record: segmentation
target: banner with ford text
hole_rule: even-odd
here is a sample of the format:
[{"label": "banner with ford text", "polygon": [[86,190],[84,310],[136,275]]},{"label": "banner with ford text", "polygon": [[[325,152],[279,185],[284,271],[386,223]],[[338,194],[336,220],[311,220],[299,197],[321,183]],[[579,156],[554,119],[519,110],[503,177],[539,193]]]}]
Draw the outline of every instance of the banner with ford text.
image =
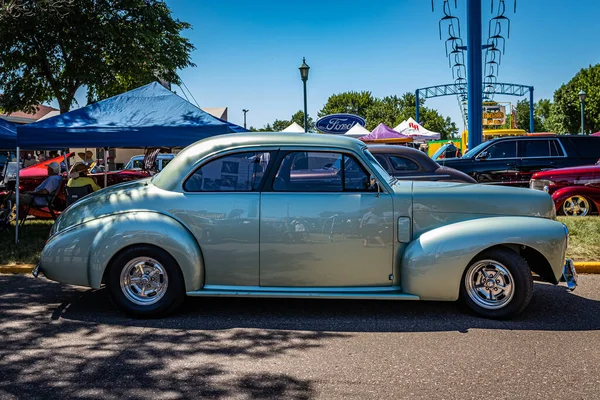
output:
[{"label": "banner with ford text", "polygon": [[360,125],[364,127],[366,124],[366,120],[359,116],[351,114],[340,113],[338,114],[330,114],[319,119],[316,123],[316,128],[323,133],[332,134],[344,134],[356,124]]}]

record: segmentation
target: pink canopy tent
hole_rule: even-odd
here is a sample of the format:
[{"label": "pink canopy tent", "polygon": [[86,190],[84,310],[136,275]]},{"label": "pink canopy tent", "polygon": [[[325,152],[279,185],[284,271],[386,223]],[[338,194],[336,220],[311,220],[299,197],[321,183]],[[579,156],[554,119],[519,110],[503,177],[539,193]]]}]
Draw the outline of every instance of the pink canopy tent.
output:
[{"label": "pink canopy tent", "polygon": [[364,142],[397,143],[411,142],[412,138],[408,136],[395,131],[384,123],[380,123],[371,133],[365,136],[360,137],[359,139]]}]

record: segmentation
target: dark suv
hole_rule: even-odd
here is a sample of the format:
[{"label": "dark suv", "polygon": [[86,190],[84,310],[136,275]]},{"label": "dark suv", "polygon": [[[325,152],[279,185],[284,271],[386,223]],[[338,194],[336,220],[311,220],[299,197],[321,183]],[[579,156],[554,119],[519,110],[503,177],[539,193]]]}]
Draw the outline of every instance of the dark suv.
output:
[{"label": "dark suv", "polygon": [[530,136],[508,137],[491,140],[480,145],[470,150],[461,158],[442,160],[438,162],[443,166],[451,167],[464,172],[474,178],[480,183],[493,183],[507,185],[528,187],[531,176],[536,172],[543,170],[593,164],[600,158],[600,137],[577,135],[554,135],[534,137]]}]

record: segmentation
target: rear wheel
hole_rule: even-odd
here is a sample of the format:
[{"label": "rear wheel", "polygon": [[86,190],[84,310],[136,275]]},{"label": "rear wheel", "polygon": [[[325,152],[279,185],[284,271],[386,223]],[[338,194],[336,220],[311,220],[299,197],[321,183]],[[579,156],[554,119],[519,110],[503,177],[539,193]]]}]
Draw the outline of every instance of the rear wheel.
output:
[{"label": "rear wheel", "polygon": [[481,316],[500,319],[515,316],[524,310],[530,302],[533,291],[533,281],[530,268],[525,260],[512,250],[505,248],[494,248],[486,251],[477,256],[466,269],[461,283],[461,299],[474,311]]},{"label": "rear wheel", "polygon": [[163,250],[152,246],[142,245],[127,249],[115,257],[109,266],[106,284],[111,297],[116,304],[128,314],[139,317],[158,317],[166,315],[174,311],[182,302],[185,296],[184,284],[180,269],[173,257]]},{"label": "rear wheel", "polygon": [[583,196],[578,195],[574,195],[567,198],[563,203],[561,209],[563,214],[567,216],[584,216],[588,215],[591,211],[591,203],[588,199]]}]

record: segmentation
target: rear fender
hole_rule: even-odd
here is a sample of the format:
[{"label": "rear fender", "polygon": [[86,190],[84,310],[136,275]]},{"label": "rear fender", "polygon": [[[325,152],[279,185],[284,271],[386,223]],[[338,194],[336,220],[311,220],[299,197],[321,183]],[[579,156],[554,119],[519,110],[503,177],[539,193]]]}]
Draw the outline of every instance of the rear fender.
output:
[{"label": "rear fender", "polygon": [[200,289],[203,285],[204,277],[204,268],[202,255],[198,244],[192,234],[179,222],[166,215],[154,212],[141,211],[139,212],[129,212],[102,218],[102,228],[96,234],[89,250],[89,256],[88,269],[90,286],[94,288],[100,287],[105,270],[114,256],[124,249],[133,245],[146,244],[153,245],[166,251],[176,260],[181,270],[185,283],[186,292]]},{"label": "rear fender", "polygon": [[561,276],[566,246],[566,234],[562,223],[549,219],[530,217],[492,217],[470,220],[451,224],[426,232],[409,244],[402,258],[401,273],[401,284],[404,292],[416,295],[425,300],[458,300],[461,279],[466,268],[477,255],[488,248],[500,245],[518,245],[531,247],[543,255],[548,262],[556,279]]}]

